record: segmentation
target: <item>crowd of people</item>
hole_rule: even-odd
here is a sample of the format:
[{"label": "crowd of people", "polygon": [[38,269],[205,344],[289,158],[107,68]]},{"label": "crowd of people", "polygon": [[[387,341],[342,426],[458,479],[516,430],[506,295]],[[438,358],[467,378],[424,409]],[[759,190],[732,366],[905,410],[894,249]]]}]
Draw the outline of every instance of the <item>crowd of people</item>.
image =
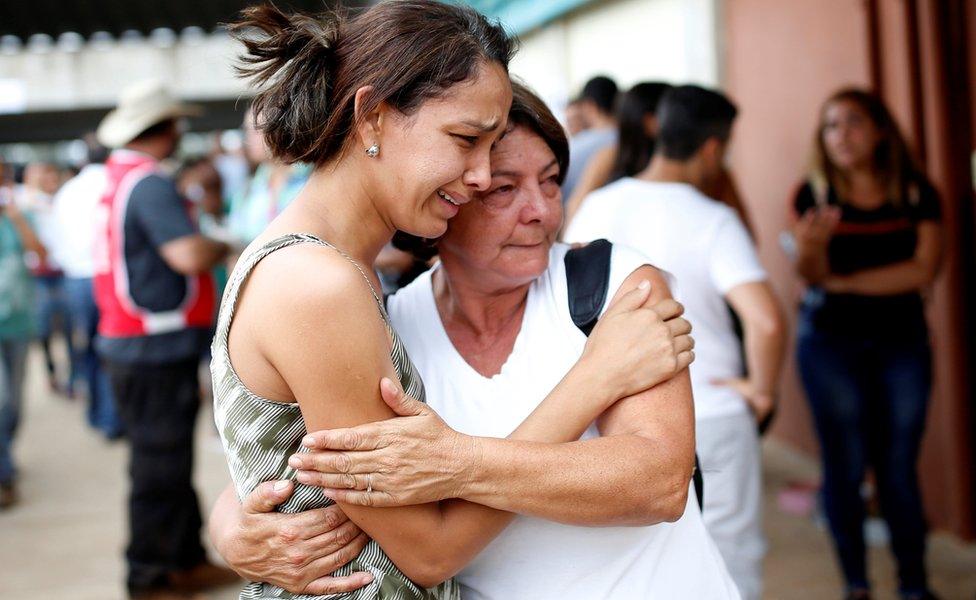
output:
[{"label": "crowd of people", "polygon": [[[123,440],[130,452],[126,586],[132,598],[189,598],[195,591],[244,577],[243,598],[449,599],[762,598],[763,571],[761,436],[774,416],[788,337],[785,316],[758,255],[746,207],[726,160],[739,108],[719,90],[646,81],[621,92],[609,76],[594,77],[566,107],[564,125],[532,90],[507,74],[515,45],[502,28],[469,8],[419,0],[381,3],[351,18],[292,15],[268,5],[248,9],[231,30],[244,44],[243,72],[261,84],[242,124],[243,149],[177,160],[184,119],[199,113],[154,80],[132,84],[97,128],[86,164],[70,176],[47,162],[0,174],[0,508],[18,501],[12,448],[23,401],[27,351],[33,341],[43,351],[53,392],[88,397],[88,423],[108,440]],[[926,528],[915,471],[932,377],[922,294],[939,272],[940,202],[882,102],[869,92],[847,88],[827,98],[821,111],[808,172],[799,174],[786,248],[808,288],[799,309],[797,360],[821,444],[823,507],[850,600],[871,598],[865,562],[863,481],[871,471],[898,563],[899,591],[905,600],[933,599],[924,568]],[[209,515],[209,536],[233,571],[209,563],[201,541],[202,513],[192,483],[194,428],[203,399],[211,397],[232,480]]]}]

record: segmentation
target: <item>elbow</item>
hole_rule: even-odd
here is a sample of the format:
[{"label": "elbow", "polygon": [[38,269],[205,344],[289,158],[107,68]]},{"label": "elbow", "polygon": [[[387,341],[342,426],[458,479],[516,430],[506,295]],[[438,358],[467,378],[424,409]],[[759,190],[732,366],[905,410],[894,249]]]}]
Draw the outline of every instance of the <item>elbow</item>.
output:
[{"label": "elbow", "polygon": [[169,267],[178,274],[190,277],[200,275],[208,271],[208,265],[194,257],[181,257],[176,259],[166,261]]},{"label": "elbow", "polygon": [[[659,471],[657,477],[648,477],[645,481],[655,481],[652,491],[642,486],[632,486],[633,493],[628,513],[621,516],[621,525],[634,526],[650,526],[666,522],[673,523],[682,517],[686,509],[691,481],[692,468],[680,468],[676,466],[662,477]],[[693,464],[693,458],[688,462]]]},{"label": "elbow", "polygon": [[461,568],[437,557],[418,557],[405,566],[397,565],[408,578],[421,588],[432,588],[455,575]]},{"label": "elbow", "polygon": [[751,311],[746,315],[742,315],[743,325],[747,337],[752,337],[756,339],[773,340],[783,340],[787,334],[787,323],[784,315],[777,302],[771,302],[769,306],[764,310]]}]

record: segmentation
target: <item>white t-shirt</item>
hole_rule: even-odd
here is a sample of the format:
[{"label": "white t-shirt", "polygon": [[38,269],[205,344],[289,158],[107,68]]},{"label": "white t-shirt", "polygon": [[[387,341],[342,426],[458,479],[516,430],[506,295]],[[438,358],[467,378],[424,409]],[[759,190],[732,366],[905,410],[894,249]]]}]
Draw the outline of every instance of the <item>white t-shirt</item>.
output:
[{"label": "white t-shirt", "polygon": [[[708,600],[740,597],[716,548],[706,531],[692,490],[684,515],[676,522],[644,527],[577,527],[520,515],[458,575],[465,600],[510,600],[518,598],[537,600],[631,600],[689,598]],[[506,437],[529,415],[581,356],[586,338],[572,322],[568,307],[564,260],[568,246],[558,244],[551,250],[549,269],[531,285],[521,329],[510,356],[499,374],[487,379],[479,374],[460,356],[447,335],[436,308],[430,271],[389,299],[389,316],[424,379],[428,403],[454,428],[470,435]],[[630,249],[614,246],[608,300],[631,272],[648,261]],[[582,435],[583,439],[600,436],[594,424]]]},{"label": "white t-shirt", "polygon": [[730,388],[713,385],[712,380],[743,377],[744,369],[740,345],[725,298],[729,291],[742,284],[766,280],[766,274],[760,263],[751,239],[734,210],[704,195],[689,184],[650,182],[625,178],[589,194],[565,233],[566,242],[579,242],[602,238],[633,247],[647,257],[650,263],[671,273],[677,280],[686,311],[684,316],[692,323],[696,357],[691,373],[697,419],[724,416],[747,410],[745,400]]},{"label": "white t-shirt", "polygon": [[88,164],[78,174],[63,185],[54,197],[54,215],[60,242],[53,247],[56,260],[69,278],[91,278],[94,274],[94,241],[96,233],[96,224],[95,217],[99,201],[104,193],[107,183],[106,166],[99,164]]}]

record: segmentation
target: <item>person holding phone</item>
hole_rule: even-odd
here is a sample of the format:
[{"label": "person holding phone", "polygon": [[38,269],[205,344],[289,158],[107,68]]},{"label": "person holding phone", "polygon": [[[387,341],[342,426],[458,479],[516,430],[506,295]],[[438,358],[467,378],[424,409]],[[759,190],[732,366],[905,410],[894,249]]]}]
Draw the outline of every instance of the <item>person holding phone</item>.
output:
[{"label": "person holding phone", "polygon": [[913,160],[890,112],[873,93],[848,88],[831,96],[824,104],[814,146],[814,166],[794,199],[797,274],[809,285],[800,308],[797,351],[801,377],[814,416],[821,447],[824,507],[850,599],[870,598],[863,532],[865,510],[860,488],[869,464],[874,472],[881,509],[891,531],[892,548],[897,559],[902,599],[930,599],[924,566],[925,525],[916,469],[931,383],[931,360],[922,293],[935,280],[942,258],[939,195]]}]

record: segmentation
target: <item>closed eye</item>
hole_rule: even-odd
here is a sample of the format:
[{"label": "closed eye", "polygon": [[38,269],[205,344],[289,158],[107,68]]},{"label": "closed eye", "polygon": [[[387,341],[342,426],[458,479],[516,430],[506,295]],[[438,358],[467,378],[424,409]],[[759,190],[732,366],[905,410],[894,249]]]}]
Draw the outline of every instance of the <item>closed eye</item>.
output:
[{"label": "closed eye", "polygon": [[470,136],[459,134],[450,134],[455,138],[460,140],[470,146],[474,146],[478,140],[478,136]]}]

